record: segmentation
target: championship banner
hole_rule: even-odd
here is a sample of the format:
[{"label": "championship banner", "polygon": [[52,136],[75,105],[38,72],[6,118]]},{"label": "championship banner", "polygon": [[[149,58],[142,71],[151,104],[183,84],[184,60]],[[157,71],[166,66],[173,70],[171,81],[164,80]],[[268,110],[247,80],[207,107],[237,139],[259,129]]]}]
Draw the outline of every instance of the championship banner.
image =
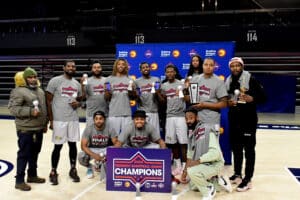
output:
[{"label": "championship banner", "polygon": [[107,148],[107,160],[106,183],[106,190],[117,191],[136,191],[136,186],[138,182],[141,193],[142,192],[156,192],[171,193],[171,150],[167,149],[151,149],[129,148]]},{"label": "championship banner", "polygon": [[[178,69],[182,77],[185,78],[189,68],[192,56],[196,54],[200,56],[203,60],[208,57],[214,59],[216,63],[216,67],[214,73],[219,76],[220,79],[225,80],[225,78],[229,76],[230,72],[228,65],[229,60],[234,57],[235,43],[233,42],[196,42],[192,43],[156,43],[134,44],[116,44],[116,58],[123,58],[127,60],[129,64],[129,74],[133,79],[141,77],[139,66],[141,62],[147,62],[151,68],[151,75],[156,76],[163,80],[165,79],[165,67],[169,64],[174,64]],[[220,138],[220,142],[223,154],[225,160],[225,164],[231,164],[231,153],[229,144],[228,121],[227,115],[228,109],[221,109],[221,126],[224,131]],[[136,110],[136,102],[131,102],[132,110]]]}]

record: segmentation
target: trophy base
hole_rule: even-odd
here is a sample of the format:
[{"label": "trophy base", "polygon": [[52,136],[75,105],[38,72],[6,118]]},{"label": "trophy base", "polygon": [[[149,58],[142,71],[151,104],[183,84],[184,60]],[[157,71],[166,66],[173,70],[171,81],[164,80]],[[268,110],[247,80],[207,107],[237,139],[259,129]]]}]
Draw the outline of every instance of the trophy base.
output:
[{"label": "trophy base", "polygon": [[246,104],[246,102],[244,101],[239,101],[236,103],[242,104]]}]

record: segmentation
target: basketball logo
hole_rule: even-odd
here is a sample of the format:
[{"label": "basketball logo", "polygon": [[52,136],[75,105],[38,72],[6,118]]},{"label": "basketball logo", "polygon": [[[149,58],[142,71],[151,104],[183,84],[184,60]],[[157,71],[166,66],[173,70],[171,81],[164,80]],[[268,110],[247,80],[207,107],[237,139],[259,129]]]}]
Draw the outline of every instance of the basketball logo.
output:
[{"label": "basketball logo", "polygon": [[135,50],[131,50],[129,53],[129,54],[131,58],[135,58],[137,56],[137,52]]},{"label": "basketball logo", "polygon": [[157,63],[153,63],[149,66],[152,68],[150,69],[154,71],[158,69],[158,64]]},{"label": "basketball logo", "polygon": [[134,100],[130,100],[130,106],[132,107],[136,106],[136,101]]},{"label": "basketball logo", "polygon": [[217,52],[219,57],[224,57],[226,54],[226,50],[224,49],[219,49],[218,52]]},{"label": "basketball logo", "polygon": [[175,57],[176,58],[180,56],[180,51],[178,50],[173,50],[172,54],[174,58]]}]

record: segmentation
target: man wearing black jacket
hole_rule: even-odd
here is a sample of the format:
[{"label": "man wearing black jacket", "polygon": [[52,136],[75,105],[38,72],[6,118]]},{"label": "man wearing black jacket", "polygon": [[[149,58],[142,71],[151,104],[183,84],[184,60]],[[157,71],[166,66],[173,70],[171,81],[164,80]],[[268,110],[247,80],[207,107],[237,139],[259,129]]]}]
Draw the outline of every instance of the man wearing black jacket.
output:
[{"label": "man wearing black jacket", "polygon": [[[233,183],[238,184],[237,191],[242,192],[251,188],[251,179],[253,176],[255,161],[256,130],[258,120],[256,108],[256,105],[265,101],[266,97],[263,88],[260,84],[249,72],[244,70],[244,63],[242,59],[243,58],[235,57],[229,61],[229,66],[232,74],[226,79],[226,85],[228,93],[232,98],[228,101],[229,111],[228,116],[229,122],[230,142],[234,159],[234,174],[229,178]],[[245,151],[245,175],[243,179],[242,178],[243,151]]]}]

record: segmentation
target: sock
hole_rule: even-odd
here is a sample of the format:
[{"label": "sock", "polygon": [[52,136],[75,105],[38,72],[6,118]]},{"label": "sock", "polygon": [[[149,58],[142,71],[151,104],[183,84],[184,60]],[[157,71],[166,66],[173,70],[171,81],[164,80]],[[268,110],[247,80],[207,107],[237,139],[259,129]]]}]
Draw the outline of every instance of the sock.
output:
[{"label": "sock", "polygon": [[178,159],[174,159],[175,166],[176,168],[180,168],[181,166],[181,162],[180,158]]},{"label": "sock", "polygon": [[184,170],[186,165],[186,162],[182,162],[182,170]]}]

